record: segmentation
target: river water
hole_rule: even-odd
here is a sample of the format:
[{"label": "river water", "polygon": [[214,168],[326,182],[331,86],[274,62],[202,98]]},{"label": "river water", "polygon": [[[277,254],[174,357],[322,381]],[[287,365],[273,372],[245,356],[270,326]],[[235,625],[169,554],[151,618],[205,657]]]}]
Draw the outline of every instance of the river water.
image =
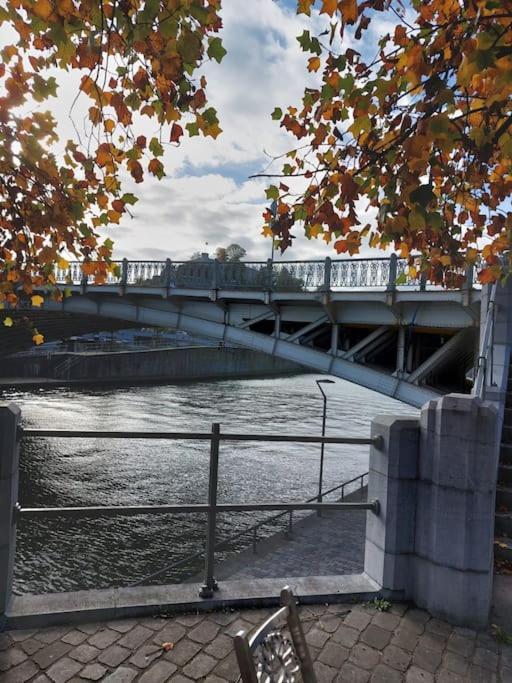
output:
[{"label": "river water", "polygon": [[[320,435],[323,403],[315,383],[316,375],[305,374],[293,376],[156,385],[115,386],[95,388],[66,387],[2,391],[2,400],[14,401],[21,407],[24,427],[47,429],[209,431],[213,422],[221,422],[221,430],[234,432]],[[209,454],[209,442],[135,441],[75,439],[24,439],[21,452],[20,501],[23,507],[206,503]],[[21,521],[18,526],[15,578],[16,593],[61,591],[128,585],[164,566],[171,565],[202,549],[204,541],[205,515],[159,515],[103,519]],[[284,443],[238,442],[221,444],[219,475],[219,502],[301,501],[317,493],[320,445]],[[369,436],[371,419],[380,413],[415,414],[414,408],[337,378],[335,384],[324,386],[328,394],[327,435]],[[334,486],[368,470],[368,446],[327,446],[323,487]],[[254,513],[220,514],[218,539],[225,539],[259,519]],[[157,583],[180,581],[201,569],[202,562],[198,559],[170,569],[151,581]],[[250,535],[230,543],[221,560],[250,545]],[[276,523],[264,526],[263,534],[276,533]]]}]

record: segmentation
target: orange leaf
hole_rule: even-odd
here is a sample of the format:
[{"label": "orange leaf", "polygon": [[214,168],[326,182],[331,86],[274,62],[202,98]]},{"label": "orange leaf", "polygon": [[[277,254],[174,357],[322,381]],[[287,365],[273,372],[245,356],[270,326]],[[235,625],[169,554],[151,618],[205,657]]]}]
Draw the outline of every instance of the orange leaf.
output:
[{"label": "orange leaf", "polygon": [[308,61],[308,71],[312,72],[316,72],[320,68],[321,62],[319,56],[314,56],[316,57],[311,57]]},{"label": "orange leaf", "polygon": [[348,24],[352,24],[356,22],[358,15],[358,9],[356,0],[341,0],[339,5],[343,16],[344,21]]},{"label": "orange leaf", "polygon": [[37,0],[32,7],[33,12],[39,19],[47,20],[53,12],[53,8],[49,0]]},{"label": "orange leaf", "polygon": [[336,10],[337,8],[338,0],[323,0],[322,3],[322,8],[320,12],[321,13],[326,13],[330,16],[332,16]]}]

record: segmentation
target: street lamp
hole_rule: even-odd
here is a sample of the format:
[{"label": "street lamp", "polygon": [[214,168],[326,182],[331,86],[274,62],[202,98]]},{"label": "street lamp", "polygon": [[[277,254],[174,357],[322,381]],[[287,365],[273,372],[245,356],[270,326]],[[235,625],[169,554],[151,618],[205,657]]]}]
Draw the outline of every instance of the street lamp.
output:
[{"label": "street lamp", "polygon": [[[323,399],[322,435],[322,439],[325,437],[326,419],[327,397],[321,385],[324,384],[334,384],[335,382],[329,379],[323,379],[315,381],[322,395]],[[322,503],[323,476],[325,443],[322,440],[321,446],[320,468],[319,475],[318,495],[317,497],[318,503]],[[318,509],[318,516],[322,512]]]}]

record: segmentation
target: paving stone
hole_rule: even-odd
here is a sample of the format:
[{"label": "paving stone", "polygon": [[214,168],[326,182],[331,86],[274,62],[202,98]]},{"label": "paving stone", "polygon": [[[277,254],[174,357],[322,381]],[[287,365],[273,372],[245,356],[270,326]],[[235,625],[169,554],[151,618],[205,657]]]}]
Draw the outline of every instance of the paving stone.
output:
[{"label": "paving stone", "polygon": [[348,649],[336,643],[328,642],[321,651],[318,657],[318,661],[319,661],[338,670],[348,657],[349,653]]},{"label": "paving stone", "polygon": [[[209,674],[205,679],[205,683],[227,683],[225,679],[221,678],[220,677],[213,674]],[[185,677],[181,677],[180,683],[190,683],[190,679],[189,679]],[[170,680],[176,683],[178,680],[179,676],[178,677],[174,677]]]},{"label": "paving stone", "polygon": [[206,619],[188,633],[188,637],[193,640],[202,644],[210,643],[215,637],[220,630],[220,626],[214,622]]},{"label": "paving stone", "polygon": [[62,637],[62,641],[69,644],[74,646],[78,645],[87,639],[88,635],[78,630],[71,630]]},{"label": "paving stone", "polygon": [[138,622],[143,626],[149,628],[154,631],[158,631],[160,630],[169,623],[169,620],[157,616],[153,616],[155,617],[150,617],[142,619]]},{"label": "paving stone", "polygon": [[173,673],[177,670],[177,667],[171,662],[164,660],[152,664],[150,668],[146,670],[138,680],[143,683],[162,683],[168,680]]},{"label": "paving stone", "polygon": [[104,683],[130,683],[138,675],[138,671],[127,667],[119,667],[112,673],[103,679]]},{"label": "paving stone", "polygon": [[481,667],[476,665],[472,665],[469,671],[468,680],[474,683],[496,683],[497,679],[496,674],[487,669]]},{"label": "paving stone", "polygon": [[322,648],[326,642],[329,638],[329,634],[323,631],[319,628],[315,626],[306,636],[306,640],[308,644],[313,647]]},{"label": "paving stone", "polygon": [[416,666],[412,666],[406,673],[406,683],[434,683],[434,678],[433,674],[420,668]]},{"label": "paving stone", "polygon": [[87,622],[89,623],[80,624],[76,626],[77,629],[89,635],[92,635],[97,632],[100,628],[104,628],[104,624],[96,622]]},{"label": "paving stone", "polygon": [[19,664],[27,659],[27,654],[19,647],[12,647],[5,651],[0,654],[0,671],[6,671],[11,668]]},{"label": "paving stone", "polygon": [[372,623],[377,626],[383,629],[390,631],[394,631],[398,626],[400,622],[400,616],[387,612],[380,612],[378,611],[372,619]]},{"label": "paving stone", "polygon": [[453,630],[454,633],[463,637],[468,638],[475,639],[477,635],[476,631],[472,629],[464,627],[454,627]]},{"label": "paving stone", "polygon": [[383,652],[383,662],[390,667],[399,671],[405,672],[411,660],[411,654],[404,650],[393,645],[388,645]]},{"label": "paving stone", "polygon": [[210,618],[217,623],[222,626],[226,626],[233,622],[233,621],[239,617],[239,614],[235,611],[226,611],[222,612],[215,612],[210,615]]},{"label": "paving stone", "polygon": [[80,678],[93,681],[97,681],[103,678],[106,673],[107,673],[107,669],[101,665],[97,663],[89,664],[80,672]]},{"label": "paving stone", "polygon": [[36,635],[38,631],[34,630],[23,629],[23,630],[10,631],[8,635],[9,635],[12,641],[16,642],[20,642]]},{"label": "paving stone", "polygon": [[49,645],[46,645],[32,656],[32,660],[43,669],[45,669],[52,665],[53,663],[65,655],[72,649],[71,646],[61,641],[57,641]]},{"label": "paving stone", "polygon": [[337,670],[320,662],[314,662],[314,670],[316,675],[317,683],[331,683],[337,675]]},{"label": "paving stone", "polygon": [[195,626],[199,623],[205,618],[205,614],[186,614],[182,615],[178,615],[176,618],[177,621],[183,625],[189,628]]},{"label": "paving stone", "polygon": [[46,676],[45,674],[41,674],[34,679],[32,679],[31,683],[51,683],[51,679]]},{"label": "paving stone", "polygon": [[116,642],[119,646],[133,649],[140,647],[145,641],[154,636],[154,632],[144,626],[137,625],[132,629],[121,637],[122,638]]},{"label": "paving stone", "polygon": [[216,659],[200,651],[196,656],[195,655],[183,669],[184,675],[195,680],[199,680],[209,674],[218,663]]},{"label": "paving stone", "polygon": [[38,632],[36,636],[40,641],[44,643],[49,644],[61,639],[70,629],[68,625],[67,627],[53,627],[47,628]]},{"label": "paving stone", "polygon": [[364,612],[357,610],[353,610],[348,614],[344,620],[344,624],[359,631],[362,631],[367,628],[371,621],[371,616]]},{"label": "paving stone", "polygon": [[100,652],[97,658],[99,662],[107,666],[111,667],[115,667],[119,666],[122,662],[126,660],[131,653],[129,649],[122,647],[117,644],[115,644]]},{"label": "paving stone", "polygon": [[399,616],[403,616],[409,608],[409,606],[405,603],[392,603],[390,610],[390,612]]},{"label": "paving stone", "polygon": [[443,652],[446,646],[446,640],[438,635],[434,633],[430,632],[426,632],[419,637],[418,644],[419,647],[422,647],[428,650],[433,650],[437,652]]},{"label": "paving stone", "polygon": [[44,646],[40,641],[34,638],[29,638],[23,641],[19,644],[26,654],[30,656],[40,649]]},{"label": "paving stone", "polygon": [[425,625],[422,623],[409,617],[409,611],[401,619],[399,628],[415,634],[420,635],[425,631]]},{"label": "paving stone", "polygon": [[435,618],[431,618],[425,625],[425,631],[433,633],[447,639],[452,631],[452,626],[446,622]]},{"label": "paving stone", "polygon": [[474,639],[470,637],[462,635],[456,632],[456,628],[453,633],[449,637],[447,643],[447,649],[467,658],[470,656],[474,649],[475,645]]},{"label": "paving stone", "polygon": [[149,645],[145,645],[134,653],[132,657],[130,658],[129,663],[139,668],[146,668],[154,661],[163,655],[164,651],[161,647],[153,644]]},{"label": "paving stone", "polygon": [[402,674],[398,671],[387,666],[381,663],[376,666],[371,676],[371,683],[401,683],[402,679]]},{"label": "paving stone", "polygon": [[170,642],[176,644],[186,633],[186,629],[178,623],[174,622],[170,622],[161,630],[155,634],[154,633],[153,642],[161,645],[161,644]]},{"label": "paving stone", "polygon": [[228,681],[238,681],[239,677],[239,670],[237,660],[234,652],[231,652],[225,659],[220,662],[214,670],[213,674],[222,678]]},{"label": "paving stone", "polygon": [[413,663],[419,668],[429,672],[434,673],[440,665],[442,658],[440,653],[420,646],[418,646],[413,653]]},{"label": "paving stone", "polygon": [[336,683],[367,683],[370,678],[370,672],[358,667],[350,662],[345,662],[342,667],[340,674],[336,679]]},{"label": "paving stone", "polygon": [[138,622],[133,619],[128,619],[124,620],[116,620],[107,622],[108,627],[120,633],[126,633],[136,626]]},{"label": "paving stone", "polygon": [[512,681],[512,670],[511,668],[501,667],[499,672],[500,674],[500,680],[503,681]]},{"label": "paving stone", "polygon": [[65,683],[78,673],[83,667],[83,665],[75,660],[68,657],[64,657],[53,664],[46,672],[49,678],[56,683]]},{"label": "paving stone", "polygon": [[361,668],[371,670],[379,663],[381,657],[380,653],[363,643],[357,643],[351,650],[349,658],[352,663]]},{"label": "paving stone", "polygon": [[[192,680],[184,676],[180,673],[178,673],[169,679],[171,683],[192,683]],[[225,683],[225,680],[220,678],[216,676],[211,675],[205,678],[205,683]]]},{"label": "paving stone", "polygon": [[343,624],[341,624],[337,630],[332,634],[332,640],[344,646],[344,647],[351,648],[357,641],[360,635],[360,632]]},{"label": "paving stone", "polygon": [[179,666],[183,666],[194,656],[201,650],[201,646],[198,643],[191,641],[187,638],[180,641],[173,649],[166,653],[165,657]]},{"label": "paving stone", "polygon": [[228,627],[224,629],[224,634],[234,637],[239,631],[243,631],[248,632],[254,629],[254,624],[240,618],[234,621],[228,625]]},{"label": "paving stone", "polygon": [[3,673],[1,679],[2,683],[24,683],[38,673],[38,668],[32,660],[27,660],[10,669],[7,673]]},{"label": "paving stone", "polygon": [[424,624],[431,618],[428,612],[424,610],[414,608],[408,610],[406,614],[409,620],[413,620],[417,623]]},{"label": "paving stone", "polygon": [[477,647],[474,654],[473,659],[473,663],[476,665],[494,672],[497,671],[498,663],[498,657],[495,653],[490,650],[479,647]]},{"label": "paving stone", "polygon": [[100,651],[93,646],[87,643],[83,643],[78,646],[69,653],[69,656],[85,664],[89,662],[97,657]]},{"label": "paving stone", "polygon": [[442,664],[443,668],[456,674],[466,674],[468,669],[469,663],[468,659],[456,653],[451,651],[447,651],[443,658]]},{"label": "paving stone", "polygon": [[401,622],[401,626],[395,631],[393,636],[391,640],[391,644],[396,646],[409,652],[413,652],[417,644],[419,636],[416,631],[409,631]]},{"label": "paving stone", "polygon": [[466,683],[467,679],[466,676],[461,675],[453,672],[443,668],[437,672],[436,677],[436,681],[439,683]]},{"label": "paving stone", "polygon": [[498,654],[500,651],[500,646],[496,640],[490,634],[481,632],[477,634],[476,642],[476,646],[486,649]]},{"label": "paving stone", "polygon": [[9,646],[10,647],[13,641],[12,640],[9,633],[0,633],[0,651],[6,650]]},{"label": "paving stone", "polygon": [[218,659],[222,659],[228,655],[233,649],[233,642],[232,638],[223,634],[220,634],[203,650],[208,654],[217,658]]},{"label": "paving stone", "polygon": [[[269,614],[268,610],[264,609],[251,609],[240,611],[240,617],[250,622],[254,625],[257,625],[264,622],[268,618]],[[208,615],[207,619],[210,620],[210,615]]]},{"label": "paving stone", "polygon": [[99,649],[104,649],[112,644],[120,638],[120,634],[114,630],[108,629],[102,629],[88,639],[88,643],[93,646]]},{"label": "paving stone", "polygon": [[390,632],[377,626],[372,623],[365,630],[361,635],[361,641],[364,642],[371,647],[378,650],[383,650],[390,641],[392,636]]},{"label": "paving stone", "polygon": [[326,615],[319,620],[318,624],[320,628],[328,633],[334,633],[339,627],[343,623],[340,617],[333,616],[329,615]]}]

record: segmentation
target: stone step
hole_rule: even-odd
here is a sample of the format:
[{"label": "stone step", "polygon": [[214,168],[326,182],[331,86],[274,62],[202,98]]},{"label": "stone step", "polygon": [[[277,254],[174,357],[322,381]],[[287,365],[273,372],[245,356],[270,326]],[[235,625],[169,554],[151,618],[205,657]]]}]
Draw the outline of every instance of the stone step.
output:
[{"label": "stone step", "polygon": [[505,537],[496,537],[494,541],[494,554],[497,558],[508,561],[512,561],[512,539]]},{"label": "stone step", "polygon": [[512,464],[500,464],[498,474],[498,485],[507,488],[512,488]]},{"label": "stone step", "polygon": [[500,537],[504,536],[512,539],[512,512],[508,513],[502,512],[497,512],[495,518],[495,536]]},{"label": "stone step", "polygon": [[508,510],[512,511],[512,489],[507,487],[502,486],[498,486],[496,493],[496,508],[499,512],[502,507]]}]

